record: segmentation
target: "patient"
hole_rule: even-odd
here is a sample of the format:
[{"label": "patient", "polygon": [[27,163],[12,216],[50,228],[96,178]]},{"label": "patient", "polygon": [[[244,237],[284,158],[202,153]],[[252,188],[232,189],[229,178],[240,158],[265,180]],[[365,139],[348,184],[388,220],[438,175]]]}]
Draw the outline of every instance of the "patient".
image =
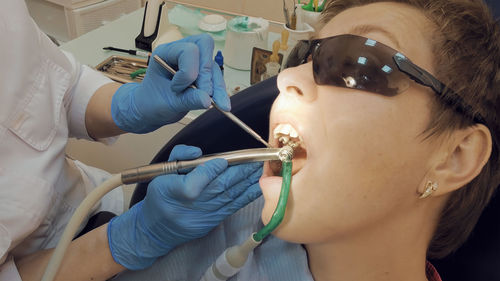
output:
[{"label": "patient", "polygon": [[[285,217],[280,227],[257,248],[241,272],[229,280],[441,280],[437,271],[425,260],[446,256],[465,241],[499,183],[498,142],[499,124],[497,110],[500,106],[497,94],[497,78],[500,61],[499,29],[481,0],[403,0],[399,1],[349,0],[333,0],[328,3],[323,14],[323,25],[313,41],[299,43],[289,58],[289,67],[278,76],[279,95],[272,108],[270,122],[270,144],[280,146],[279,137],[296,130],[301,142],[294,159],[292,185]],[[125,273],[117,279],[198,280],[206,269],[225,248],[241,242],[262,226],[259,217],[267,224],[277,203],[281,185],[278,166],[266,164],[260,181],[263,197],[236,213],[204,238],[181,246],[146,271]]]}]

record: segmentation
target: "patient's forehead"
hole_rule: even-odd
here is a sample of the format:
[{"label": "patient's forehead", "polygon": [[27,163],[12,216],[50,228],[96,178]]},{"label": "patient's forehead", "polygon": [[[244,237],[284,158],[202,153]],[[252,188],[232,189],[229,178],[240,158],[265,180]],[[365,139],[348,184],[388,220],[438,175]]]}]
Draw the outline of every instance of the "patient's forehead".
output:
[{"label": "patient's forehead", "polygon": [[432,71],[432,46],[430,40],[435,29],[432,23],[428,20],[424,14],[417,9],[406,4],[387,2],[380,2],[352,8],[346,10],[333,17],[319,32],[317,37],[322,38],[342,34],[356,34],[376,40],[397,50],[409,57],[412,61],[428,70]]}]

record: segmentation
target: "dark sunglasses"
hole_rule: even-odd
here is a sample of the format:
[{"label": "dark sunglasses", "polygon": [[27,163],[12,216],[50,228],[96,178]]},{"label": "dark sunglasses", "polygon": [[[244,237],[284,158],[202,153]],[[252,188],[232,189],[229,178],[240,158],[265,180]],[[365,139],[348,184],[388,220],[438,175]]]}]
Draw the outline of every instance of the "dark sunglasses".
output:
[{"label": "dark sunglasses", "polygon": [[386,96],[394,96],[408,89],[412,80],[420,84],[431,88],[444,103],[477,123],[485,123],[483,118],[479,113],[475,113],[471,106],[467,104],[461,97],[428,72],[413,63],[401,53],[377,41],[356,35],[346,34],[320,39],[299,41],[289,55],[285,67],[293,67],[307,62],[312,59],[314,80],[319,85],[328,85],[361,90],[380,94]]}]

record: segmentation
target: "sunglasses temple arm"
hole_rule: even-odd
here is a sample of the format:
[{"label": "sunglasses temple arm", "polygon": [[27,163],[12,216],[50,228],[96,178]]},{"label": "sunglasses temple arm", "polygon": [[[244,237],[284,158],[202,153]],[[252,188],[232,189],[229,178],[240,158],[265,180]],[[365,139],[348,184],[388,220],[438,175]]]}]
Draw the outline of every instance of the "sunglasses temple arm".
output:
[{"label": "sunglasses temple arm", "polygon": [[431,88],[436,92],[441,94],[445,88],[444,84],[443,84],[432,76],[432,75],[425,70],[417,66],[410,61],[405,57],[400,57],[402,56],[394,55],[393,58],[400,71],[406,74],[413,80],[418,83]]},{"label": "sunglasses temple arm", "polygon": [[[311,46],[309,41],[307,40],[299,40],[292,49],[287,59],[283,68],[284,69],[291,67],[295,67],[304,63],[308,56],[310,55],[311,51]],[[301,50],[306,50],[302,53]]]},{"label": "sunglasses temple arm", "polygon": [[425,86],[432,88],[442,101],[451,106],[458,112],[466,115],[472,118],[475,122],[484,124],[485,122],[484,118],[479,114],[475,114],[473,109],[470,105],[466,104],[462,97],[457,94],[452,90],[436,79],[430,73],[414,64],[405,57],[397,54],[393,56],[393,58],[400,71],[408,75],[414,81]]}]

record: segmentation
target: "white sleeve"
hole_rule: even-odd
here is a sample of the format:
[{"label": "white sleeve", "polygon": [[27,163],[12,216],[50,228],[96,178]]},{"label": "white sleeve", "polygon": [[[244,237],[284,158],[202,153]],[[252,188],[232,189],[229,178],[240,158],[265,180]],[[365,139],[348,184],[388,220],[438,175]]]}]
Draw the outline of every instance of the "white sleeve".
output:
[{"label": "white sleeve", "polygon": [[11,241],[9,233],[5,227],[0,223],[0,281],[4,281],[11,280],[16,281],[21,280],[20,276],[11,256],[8,256],[8,251],[11,245]]},{"label": "white sleeve", "polygon": [[0,281],[22,281],[17,268],[12,257],[9,257],[4,263],[0,265]]},{"label": "white sleeve", "polygon": [[[69,105],[67,109],[69,134],[70,137],[81,138],[89,140],[93,140],[88,134],[85,122],[85,117],[86,109],[90,99],[97,90],[104,85],[113,82],[112,80],[95,70],[85,65],[80,64],[70,53],[63,51],[63,52],[72,64],[73,69],[72,73],[75,78],[69,94]],[[116,138],[109,138],[107,139],[98,140],[107,143],[111,142]]]}]

